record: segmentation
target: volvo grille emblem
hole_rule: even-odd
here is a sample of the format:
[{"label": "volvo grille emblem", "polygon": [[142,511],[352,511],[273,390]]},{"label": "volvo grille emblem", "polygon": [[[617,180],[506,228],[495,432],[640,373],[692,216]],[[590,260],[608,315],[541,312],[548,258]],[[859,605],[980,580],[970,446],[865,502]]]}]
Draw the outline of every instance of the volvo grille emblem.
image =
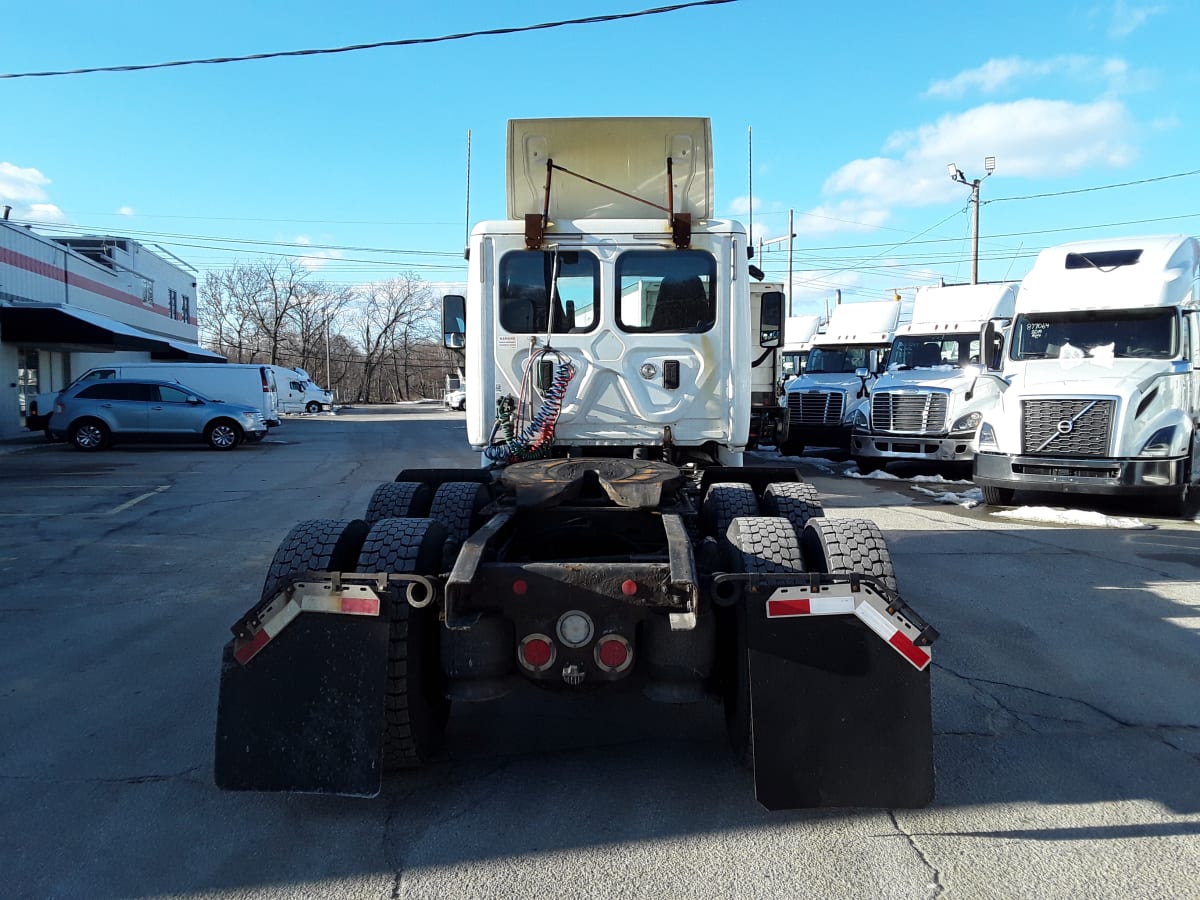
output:
[{"label": "volvo grille emblem", "polygon": [[1073,421],[1069,419],[1064,419],[1057,422],[1056,429],[1060,435],[1068,435],[1073,431],[1074,425]]}]

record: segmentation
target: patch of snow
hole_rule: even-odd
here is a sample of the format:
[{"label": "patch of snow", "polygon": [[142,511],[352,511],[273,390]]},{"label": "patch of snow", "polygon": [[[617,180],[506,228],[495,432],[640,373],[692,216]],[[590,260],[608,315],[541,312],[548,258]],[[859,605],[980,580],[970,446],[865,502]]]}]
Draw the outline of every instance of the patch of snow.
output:
[{"label": "patch of snow", "polygon": [[961,493],[941,492],[918,486],[914,486],[914,490],[931,497],[940,503],[958,505],[968,509],[978,506],[982,501],[982,491],[976,487]]},{"label": "patch of snow", "polygon": [[908,480],[915,483],[919,483],[923,482],[932,483],[960,485],[973,485],[972,481],[968,479],[957,480],[947,479],[938,473],[933,475],[917,475],[910,478]]},{"label": "patch of snow", "polygon": [[860,479],[865,479],[899,481],[906,480],[881,469],[865,475],[860,472],[854,467],[845,471],[844,474],[848,477]]},{"label": "patch of snow", "polygon": [[1045,507],[1020,507],[1015,509],[996,512],[991,514],[996,517],[1055,524],[1073,525],[1125,529],[1149,529],[1153,527],[1136,518],[1107,516],[1099,512]]}]

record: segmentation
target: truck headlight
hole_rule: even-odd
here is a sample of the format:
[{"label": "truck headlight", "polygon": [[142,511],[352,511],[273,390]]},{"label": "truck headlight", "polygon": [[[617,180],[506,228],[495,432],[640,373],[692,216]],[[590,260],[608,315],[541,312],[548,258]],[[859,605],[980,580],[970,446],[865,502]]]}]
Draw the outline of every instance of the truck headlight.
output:
[{"label": "truck headlight", "polygon": [[974,411],[958,418],[953,424],[951,430],[953,432],[974,432],[978,427],[982,419],[982,414],[978,411]]},{"label": "truck headlight", "polygon": [[869,426],[868,416],[864,408],[858,407],[851,412],[850,419],[850,425],[853,429],[868,430]]},{"label": "truck headlight", "polygon": [[1176,429],[1175,425],[1158,429],[1144,445],[1139,456],[1165,457],[1170,455],[1175,436]]},{"label": "truck headlight", "polygon": [[988,423],[984,422],[980,427],[978,441],[978,449],[981,451],[988,451],[999,452],[999,446],[992,426]]}]

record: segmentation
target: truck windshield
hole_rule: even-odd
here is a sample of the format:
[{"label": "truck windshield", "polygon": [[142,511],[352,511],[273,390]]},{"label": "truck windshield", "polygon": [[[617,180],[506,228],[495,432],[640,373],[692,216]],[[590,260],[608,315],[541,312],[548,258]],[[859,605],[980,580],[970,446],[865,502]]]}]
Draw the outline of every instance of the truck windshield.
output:
[{"label": "truck windshield", "polygon": [[791,378],[802,374],[805,370],[805,366],[809,351],[792,351],[786,350],[782,352],[781,365],[781,375],[786,378]]},{"label": "truck windshield", "polygon": [[810,352],[804,372],[805,375],[818,374],[853,374],[857,369],[868,366],[868,352],[874,348],[862,346],[847,346],[831,345],[822,347],[814,347]]},{"label": "truck windshield", "polygon": [[1170,359],[1177,355],[1179,330],[1175,310],[1168,307],[1144,310],[1103,310],[1054,313],[1020,314],[1013,327],[1011,346],[1011,358],[1018,361],[1052,358],[1139,358]]},{"label": "truck windshield", "polygon": [[[526,251],[508,253],[500,260],[498,301],[500,326],[509,332],[523,334],[548,332],[553,314],[553,333],[588,332],[595,328],[598,320],[599,302],[598,260],[591,253],[580,251]],[[556,288],[551,304],[552,286]],[[555,279],[556,255],[558,271]]]},{"label": "truck windshield", "polygon": [[626,332],[658,333],[667,332],[699,333],[710,330],[715,322],[716,299],[714,289],[717,262],[711,254],[699,250],[647,251],[638,250],[623,253],[616,262],[616,275],[619,293],[617,308],[617,323]]},{"label": "truck windshield", "polygon": [[896,338],[891,349],[889,364],[898,368],[920,368],[944,366],[960,367],[980,363],[980,336],[978,331],[958,334],[906,335]]}]

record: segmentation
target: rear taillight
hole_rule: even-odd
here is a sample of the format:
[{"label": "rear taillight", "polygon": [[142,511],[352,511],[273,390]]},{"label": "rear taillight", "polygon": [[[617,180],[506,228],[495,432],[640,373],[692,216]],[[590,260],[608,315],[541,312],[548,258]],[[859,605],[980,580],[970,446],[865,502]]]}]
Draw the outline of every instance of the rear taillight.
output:
[{"label": "rear taillight", "polygon": [[539,633],[535,633],[526,636],[521,642],[518,648],[518,660],[522,666],[532,671],[539,672],[548,669],[553,663],[555,656],[555,647],[548,636]]},{"label": "rear taillight", "polygon": [[600,638],[595,649],[595,659],[597,664],[602,670],[612,672],[620,672],[626,670],[632,663],[632,650],[629,643],[623,636],[616,634],[609,634]]}]

